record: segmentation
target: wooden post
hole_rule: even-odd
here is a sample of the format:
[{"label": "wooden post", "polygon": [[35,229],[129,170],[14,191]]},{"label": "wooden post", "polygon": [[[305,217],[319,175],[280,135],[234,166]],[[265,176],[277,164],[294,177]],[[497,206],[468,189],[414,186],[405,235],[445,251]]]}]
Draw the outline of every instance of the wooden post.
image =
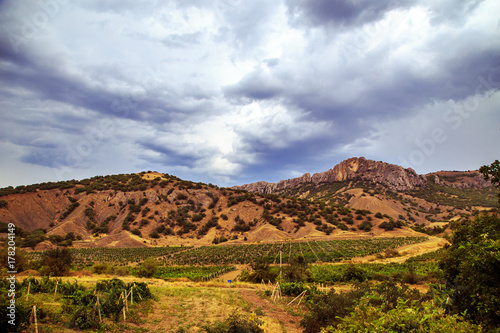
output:
[{"label": "wooden post", "polygon": [[33,311],[35,326],[35,333],[38,333],[37,316],[36,315],[36,306],[33,306]]},{"label": "wooden post", "polygon": [[280,274],[279,279],[281,282],[282,278],[282,252],[280,249]]},{"label": "wooden post", "polygon": [[99,299],[99,295],[97,295],[97,300],[96,302],[98,311],[99,319],[99,323],[103,322],[102,321],[100,307]]},{"label": "wooden post", "polygon": [[57,280],[56,282],[55,290],[54,295],[54,299],[55,297],[57,292],[58,282]]},{"label": "wooden post", "polygon": [[128,311],[128,303],[127,299],[128,299],[126,295],[125,291],[123,291],[125,304],[126,311]]},{"label": "wooden post", "polygon": [[287,304],[288,305],[292,304],[294,301],[300,298],[300,299],[298,303],[299,306],[302,299],[306,292],[306,290],[305,290],[300,294]]}]

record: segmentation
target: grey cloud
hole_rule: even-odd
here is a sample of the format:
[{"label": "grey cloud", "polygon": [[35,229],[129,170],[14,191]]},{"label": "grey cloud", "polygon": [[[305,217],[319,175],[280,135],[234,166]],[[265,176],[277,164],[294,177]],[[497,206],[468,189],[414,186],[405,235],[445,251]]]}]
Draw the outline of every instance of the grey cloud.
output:
[{"label": "grey cloud", "polygon": [[431,11],[431,23],[434,24],[452,23],[456,25],[461,25],[465,23],[466,17],[472,13],[484,0],[454,0],[436,1],[431,0],[427,1],[423,1],[423,5],[427,6]]},{"label": "grey cloud", "polygon": [[360,25],[381,19],[387,11],[400,7],[407,6],[411,3],[410,1],[376,0],[378,1],[364,0],[355,1],[347,0],[286,0],[290,20],[294,24],[305,24],[313,26],[324,25],[340,26],[347,27]]},{"label": "grey cloud", "polygon": [[198,45],[202,36],[202,33],[198,32],[195,33],[178,34],[174,34],[170,35],[167,38],[163,39],[162,43],[166,46],[169,47],[182,48],[180,47],[193,46]]}]

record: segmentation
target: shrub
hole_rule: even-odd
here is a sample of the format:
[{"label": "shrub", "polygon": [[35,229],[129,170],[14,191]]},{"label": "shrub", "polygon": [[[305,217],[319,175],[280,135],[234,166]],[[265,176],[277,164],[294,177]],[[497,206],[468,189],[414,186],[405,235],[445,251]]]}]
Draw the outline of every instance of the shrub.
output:
[{"label": "shrub", "polygon": [[361,223],[358,227],[359,230],[363,230],[363,231],[367,232],[371,231],[372,227],[373,226],[371,222],[367,221],[365,221]]},{"label": "shrub", "polygon": [[256,317],[255,313],[249,316],[245,316],[241,314],[233,313],[223,322],[219,322],[214,324],[210,326],[205,327],[206,332],[211,333],[262,333],[265,331],[258,326],[264,323]]},{"label": "shrub", "polygon": [[140,237],[142,237],[142,234],[140,230],[138,229],[135,229],[131,230],[131,233]]},{"label": "shrub", "polygon": [[68,274],[72,263],[72,257],[71,252],[67,249],[62,249],[56,248],[56,249],[45,251],[42,255],[41,265],[42,265],[41,273],[44,275],[62,276]]},{"label": "shrub", "polygon": [[137,271],[137,275],[140,277],[152,277],[156,272],[158,265],[156,259],[152,258],[147,258],[139,267]]},{"label": "shrub", "polygon": [[467,310],[467,316],[478,323],[484,323],[490,326],[500,326],[500,286],[498,282],[500,278],[500,220],[497,215],[490,215],[486,214],[478,216],[472,221],[462,221],[458,226],[453,235],[450,246],[440,264],[448,288],[453,290],[453,306],[456,312],[461,313]]},{"label": "shrub", "polygon": [[433,303],[427,303],[411,302],[409,305],[407,301],[399,300],[395,308],[385,311],[383,307],[371,305],[369,297],[364,297],[349,316],[343,318],[341,323],[335,328],[331,326],[321,332],[325,332],[399,332],[440,332],[444,331],[455,332],[482,332],[481,327],[464,321],[463,318],[457,315],[445,315],[444,309],[435,307]]},{"label": "shrub", "polygon": [[271,272],[269,264],[265,262],[262,258],[258,258],[255,262],[251,264],[252,272],[244,277],[241,280],[256,283],[260,283],[263,279],[265,282],[269,281],[274,282],[277,277],[277,273]]}]

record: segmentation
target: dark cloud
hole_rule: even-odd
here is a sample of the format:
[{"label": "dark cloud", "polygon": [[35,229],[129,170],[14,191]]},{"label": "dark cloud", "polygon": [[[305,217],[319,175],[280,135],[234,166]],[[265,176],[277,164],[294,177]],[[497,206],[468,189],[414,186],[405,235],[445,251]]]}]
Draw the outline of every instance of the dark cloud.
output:
[{"label": "dark cloud", "polygon": [[285,0],[288,7],[289,17],[292,23],[306,24],[312,26],[327,25],[348,27],[361,25],[381,19],[387,11],[400,7],[409,5],[410,1],[404,1],[383,0],[379,1],[363,0],[354,1],[350,0]]},{"label": "dark cloud", "polygon": [[[228,185],[259,180],[277,180],[328,169],[341,160],[355,155],[397,163],[401,157],[407,160],[437,126],[450,138],[419,166],[422,170],[460,160],[458,152],[463,148],[471,160],[461,164],[468,167],[487,155],[472,152],[479,139],[495,142],[493,127],[500,126],[493,115],[500,85],[500,45],[495,43],[499,26],[494,14],[499,7],[493,0],[393,1],[287,0],[283,2],[226,0],[214,1],[79,1],[59,7],[27,37],[26,25],[43,16],[43,1],[0,1],[0,154],[11,163],[7,166],[18,182],[24,169],[34,174],[53,172],[60,178],[128,170],[156,169],[190,179]],[[0,185],[10,185],[9,179],[4,177]],[[465,103],[472,103],[473,111],[464,108]],[[469,112],[449,114],[449,109]],[[487,124],[488,132],[480,129],[482,123]],[[13,33],[23,39],[13,42]],[[492,143],[485,151],[496,150]]]}]

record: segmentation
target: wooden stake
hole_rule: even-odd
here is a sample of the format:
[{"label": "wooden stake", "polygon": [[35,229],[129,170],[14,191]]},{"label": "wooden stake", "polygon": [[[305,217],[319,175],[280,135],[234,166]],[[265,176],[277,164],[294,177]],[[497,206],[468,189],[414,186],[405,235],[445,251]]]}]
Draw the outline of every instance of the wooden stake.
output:
[{"label": "wooden stake", "polygon": [[125,291],[123,291],[125,304],[126,311],[128,311],[128,304],[127,297]]},{"label": "wooden stake", "polygon": [[58,282],[57,280],[56,282],[55,290],[54,295],[54,299],[55,297],[57,292]]},{"label": "wooden stake", "polygon": [[35,333],[38,333],[37,316],[36,315],[36,306],[33,306],[34,319],[35,325]]},{"label": "wooden stake", "polygon": [[99,319],[99,323],[103,322],[102,321],[100,308],[99,299],[99,295],[97,295],[97,300],[96,302],[98,310]]},{"label": "wooden stake", "polygon": [[302,299],[302,297],[305,295],[306,291],[305,289],[301,294],[300,294],[287,304],[288,305],[292,304],[292,303],[300,297],[300,299],[298,303],[299,306]]},{"label": "wooden stake", "polygon": [[280,249],[280,274],[279,279],[281,282],[282,276],[282,252]]}]

